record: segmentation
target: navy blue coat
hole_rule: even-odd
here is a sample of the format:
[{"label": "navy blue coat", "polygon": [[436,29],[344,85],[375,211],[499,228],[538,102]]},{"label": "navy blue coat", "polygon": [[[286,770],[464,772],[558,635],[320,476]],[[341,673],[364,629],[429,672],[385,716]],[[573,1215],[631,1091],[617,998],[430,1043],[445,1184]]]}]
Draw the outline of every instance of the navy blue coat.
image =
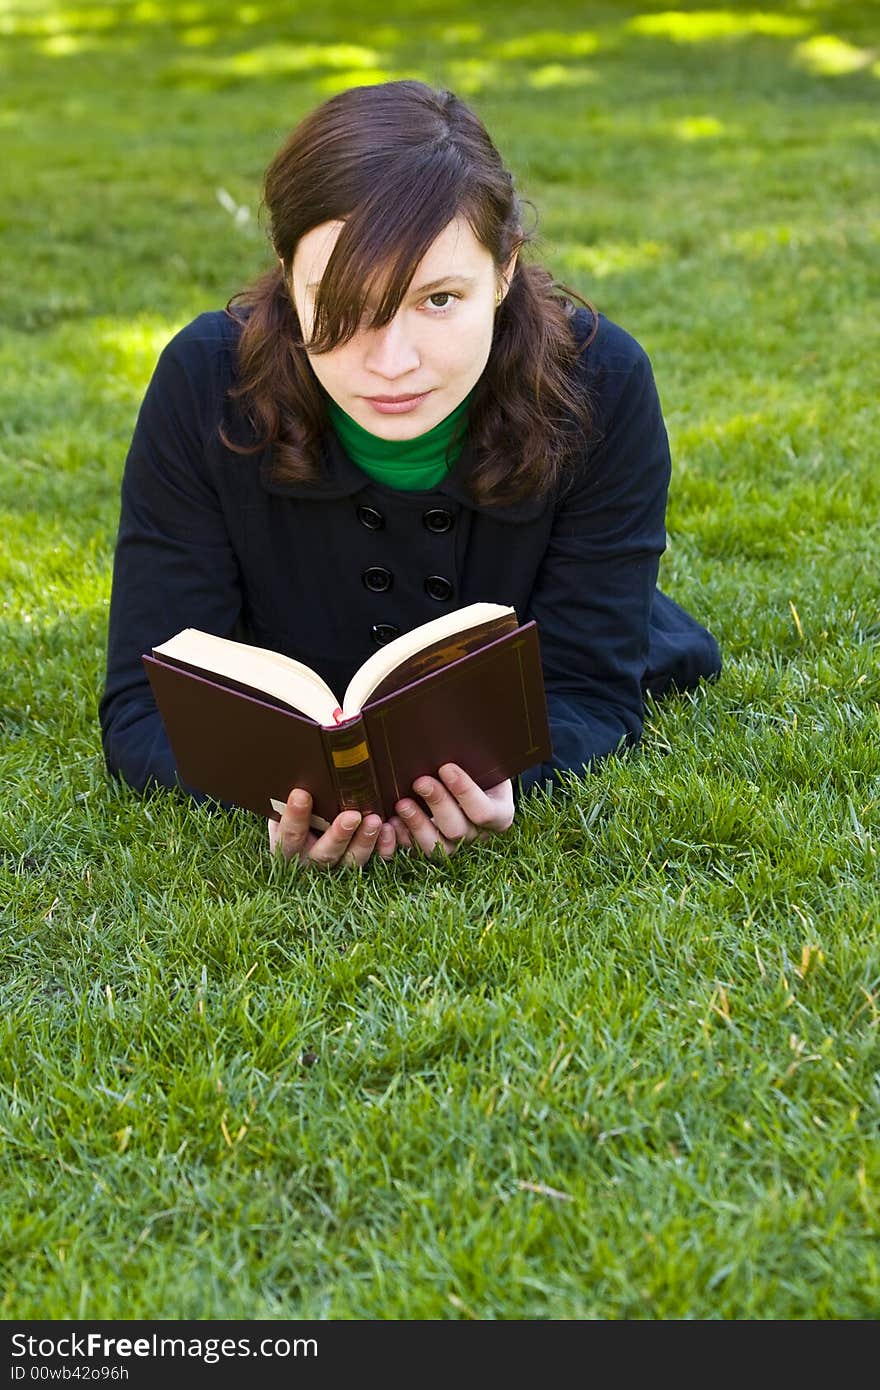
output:
[{"label": "navy blue coat", "polygon": [[[202,313],[170,340],[159,359],[139,411],[124,470],[110,609],[106,677],[99,713],[107,769],[141,791],[153,784],[182,786],[141,662],[141,654],[188,625],[274,649],[306,662],[341,696],[353,673],[384,641],[448,611],[480,600],[514,606],[520,621],[537,620],[553,746],[552,762],[531,768],[513,783],[516,800],[537,783],[551,787],[564,769],[582,775],[595,760],[638,741],[643,727],[643,692],[688,688],[720,671],[719,647],[710,633],[656,587],[660,557],[665,548],[665,512],[671,468],[668,441],[649,357],[634,338],[604,316],[580,367],[597,413],[594,428],[576,468],[553,495],[505,506],[477,507],[464,483],[473,457],[468,443],[452,471],[430,491],[402,491],[374,482],[349,458],[329,425],[323,443],[324,474],[319,483],[276,483],[268,478],[272,453],[238,456],[219,443],[216,427],[222,416],[229,438],[249,438],[241,412],[223,396],[234,375],[238,326],[221,310]],[[589,335],[593,315],[582,307],[573,318],[580,342]]]}]

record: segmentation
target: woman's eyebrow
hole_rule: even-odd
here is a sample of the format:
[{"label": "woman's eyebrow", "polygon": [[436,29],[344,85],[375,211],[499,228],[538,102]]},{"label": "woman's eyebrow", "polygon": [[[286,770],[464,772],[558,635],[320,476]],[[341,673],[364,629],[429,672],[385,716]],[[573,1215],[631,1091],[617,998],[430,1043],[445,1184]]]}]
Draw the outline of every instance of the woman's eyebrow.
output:
[{"label": "woman's eyebrow", "polygon": [[[426,293],[448,283],[452,282],[472,286],[477,283],[476,277],[454,273],[421,285],[410,293],[421,294]],[[319,289],[320,281],[308,283],[307,290]]]},{"label": "woman's eyebrow", "polygon": [[428,292],[450,282],[455,282],[471,286],[477,283],[476,277],[458,274],[450,274],[417,287],[413,292],[419,294]]}]

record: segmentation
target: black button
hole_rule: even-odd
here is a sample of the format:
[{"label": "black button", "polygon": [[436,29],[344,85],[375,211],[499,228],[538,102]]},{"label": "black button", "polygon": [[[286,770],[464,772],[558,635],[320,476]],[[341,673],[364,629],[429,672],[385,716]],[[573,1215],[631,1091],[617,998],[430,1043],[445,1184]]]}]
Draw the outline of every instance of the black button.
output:
[{"label": "black button", "polygon": [[357,508],[357,515],[360,522],[366,527],[371,530],[378,530],[384,527],[384,517],[381,512],[370,506],[362,505]]},{"label": "black button", "polygon": [[378,646],[382,646],[400,636],[400,628],[392,624],[385,624],[379,623],[372,625],[371,632],[373,639]]},{"label": "black button", "polygon": [[363,584],[370,590],[378,593],[385,592],[391,588],[393,583],[393,574],[385,568],[380,566],[374,566],[366,569],[362,575]]},{"label": "black button", "polygon": [[444,601],[450,598],[453,592],[453,585],[447,578],[437,575],[431,575],[426,578],[424,587],[427,594],[436,601]]},{"label": "black button", "polygon": [[452,528],[454,521],[453,515],[445,509],[439,508],[434,508],[426,511],[423,515],[423,524],[430,531],[437,534],[446,532]]}]

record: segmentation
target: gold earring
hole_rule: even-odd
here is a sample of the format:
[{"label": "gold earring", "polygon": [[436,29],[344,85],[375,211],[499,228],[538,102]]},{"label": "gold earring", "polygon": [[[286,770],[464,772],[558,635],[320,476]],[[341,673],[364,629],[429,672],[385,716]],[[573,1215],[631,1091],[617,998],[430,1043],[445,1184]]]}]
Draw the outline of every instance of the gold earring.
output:
[{"label": "gold earring", "polygon": [[496,308],[502,302],[503,296],[502,292],[498,291],[496,294],[495,300]]}]

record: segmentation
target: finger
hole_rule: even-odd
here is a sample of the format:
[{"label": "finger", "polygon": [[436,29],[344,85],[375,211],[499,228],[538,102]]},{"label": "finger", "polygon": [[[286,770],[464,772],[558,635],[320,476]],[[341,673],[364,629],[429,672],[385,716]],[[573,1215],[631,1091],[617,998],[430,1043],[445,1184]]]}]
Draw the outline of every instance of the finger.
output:
[{"label": "finger", "polygon": [[397,848],[398,842],[398,837],[393,822],[384,822],[378,836],[375,853],[382,859],[387,860],[392,858]]},{"label": "finger", "polygon": [[322,868],[334,867],[346,852],[355,833],[361,824],[362,818],[359,812],[350,809],[340,813],[326,830],[318,837],[310,848],[307,856],[310,863]]},{"label": "finger", "polygon": [[402,817],[403,823],[417,847],[430,857],[439,843],[446,855],[451,855],[458,846],[444,836],[431,817],[427,816],[415,802],[404,799],[396,803],[396,808]]},{"label": "finger", "polygon": [[414,842],[402,820],[399,816],[392,816],[390,822],[394,830],[400,848],[406,850],[411,850],[415,848]]},{"label": "finger", "polygon": [[383,823],[378,814],[365,816],[351,838],[348,849],[343,853],[340,862],[343,866],[363,868],[376,847]]},{"label": "finger", "polygon": [[506,830],[512,824],[515,812],[512,783],[510,779],[484,791],[459,765],[448,763],[438,768],[438,775],[442,783],[450,792],[471,824],[493,832]]},{"label": "finger", "polygon": [[463,837],[472,838],[473,832],[469,819],[453,794],[437,779],[430,777],[421,777],[414,782],[413,789],[430,807],[431,816],[441,835],[454,840]]},{"label": "finger", "polygon": [[295,855],[299,856],[306,850],[313,839],[310,824],[312,798],[306,790],[295,787],[290,793],[276,831],[276,845],[280,844],[285,859],[289,860]]},{"label": "finger", "polygon": [[281,822],[269,818],[267,824],[270,855],[289,860],[293,855],[294,851],[285,852],[284,843],[281,830]]}]

